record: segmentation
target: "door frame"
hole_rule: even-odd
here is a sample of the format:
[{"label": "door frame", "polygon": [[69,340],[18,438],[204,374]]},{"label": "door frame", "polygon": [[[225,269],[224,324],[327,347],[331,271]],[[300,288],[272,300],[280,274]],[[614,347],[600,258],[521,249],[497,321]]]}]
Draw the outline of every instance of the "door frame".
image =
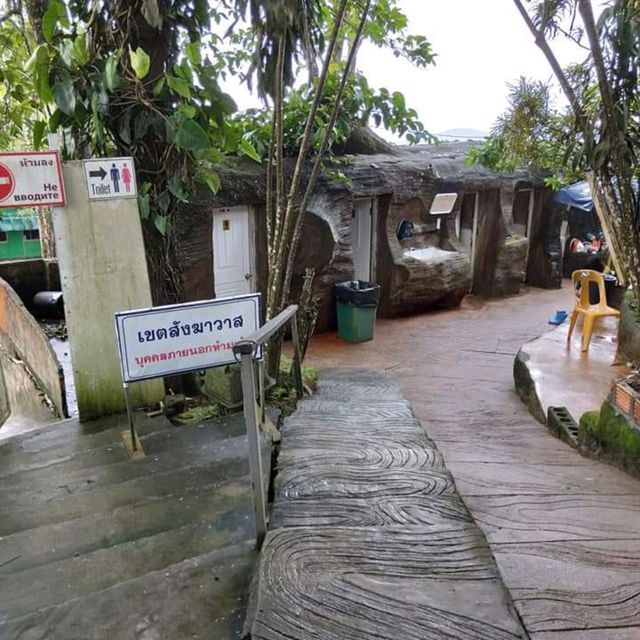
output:
[{"label": "door frame", "polygon": [[472,279],[473,279],[475,267],[475,262],[477,247],[478,224],[479,212],[479,205],[480,195],[478,191],[473,192],[474,198],[474,210],[473,214],[472,237],[472,245],[470,254],[471,272]]},{"label": "door frame", "polygon": [[212,212],[212,226],[211,230],[212,246],[212,254],[210,263],[213,271],[214,293],[215,296],[215,250],[214,227],[214,219],[216,215],[246,211],[248,223],[247,225],[248,233],[247,241],[248,245],[249,257],[250,289],[249,293],[257,293],[257,261],[256,240],[257,236],[255,207],[248,205],[235,205],[231,206],[214,208]]},{"label": "door frame", "polygon": [[465,196],[472,195],[474,199],[473,216],[471,233],[472,233],[469,255],[471,275],[472,281],[473,279],[477,239],[478,225],[480,192],[476,191],[471,192],[462,193],[461,205],[455,219],[455,225],[456,237],[458,241],[461,241],[461,222],[462,206]]},{"label": "door frame", "polygon": [[[378,216],[378,197],[374,196],[363,196],[359,197],[354,197],[352,203],[352,220],[357,217],[357,204],[364,202],[370,202],[369,211],[370,219],[370,235],[369,258],[369,280],[375,283],[377,274]],[[352,238],[352,253],[355,257],[355,253],[353,243],[353,236]],[[354,273],[355,271],[355,259],[354,260]]]}]

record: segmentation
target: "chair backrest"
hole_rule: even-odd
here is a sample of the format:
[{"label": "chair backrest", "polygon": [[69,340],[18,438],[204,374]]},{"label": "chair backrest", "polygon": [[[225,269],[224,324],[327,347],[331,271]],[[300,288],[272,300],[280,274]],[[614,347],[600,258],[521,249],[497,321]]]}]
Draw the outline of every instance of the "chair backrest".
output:
[{"label": "chair backrest", "polygon": [[[574,289],[578,298],[577,305],[583,308],[594,308],[605,309],[607,306],[607,302],[605,284],[603,275],[597,271],[586,269],[582,269],[572,272],[572,282]],[[599,301],[595,304],[590,303],[590,283],[594,283],[597,285],[599,294]]]}]

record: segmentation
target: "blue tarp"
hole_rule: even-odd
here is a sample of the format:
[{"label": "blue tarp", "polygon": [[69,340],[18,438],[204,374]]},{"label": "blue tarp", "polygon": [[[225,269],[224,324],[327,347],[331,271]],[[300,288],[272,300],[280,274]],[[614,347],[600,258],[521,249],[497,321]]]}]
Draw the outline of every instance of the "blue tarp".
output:
[{"label": "blue tarp", "polygon": [[582,181],[560,189],[554,194],[554,201],[558,203],[577,208],[587,212],[591,212],[594,206],[591,189],[587,181]]}]

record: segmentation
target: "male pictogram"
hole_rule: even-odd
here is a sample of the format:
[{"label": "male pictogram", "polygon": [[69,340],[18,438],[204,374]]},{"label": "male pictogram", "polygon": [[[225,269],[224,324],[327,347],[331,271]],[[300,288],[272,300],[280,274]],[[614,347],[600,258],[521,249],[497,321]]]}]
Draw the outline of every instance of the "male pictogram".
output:
[{"label": "male pictogram", "polygon": [[10,197],[15,187],[15,180],[13,174],[7,166],[1,163],[0,164],[0,203]]},{"label": "male pictogram", "polygon": [[114,186],[114,191],[118,194],[120,190],[119,188],[120,172],[117,167],[115,163],[112,163],[112,167],[110,171],[110,177],[112,182]]}]

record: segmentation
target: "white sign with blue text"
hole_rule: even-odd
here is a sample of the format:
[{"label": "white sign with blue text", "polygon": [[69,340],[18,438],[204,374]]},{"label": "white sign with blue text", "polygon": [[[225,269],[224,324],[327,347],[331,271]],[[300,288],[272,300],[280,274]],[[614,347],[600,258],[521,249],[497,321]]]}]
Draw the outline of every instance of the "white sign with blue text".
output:
[{"label": "white sign with blue text", "polygon": [[133,159],[129,157],[122,158],[108,158],[84,160],[83,164],[89,200],[99,200],[121,198],[131,198],[137,196],[137,191],[135,171]]},{"label": "white sign with blue text", "polygon": [[126,383],[178,374],[236,363],[232,348],[237,342],[253,334],[260,326],[260,293],[234,297],[115,313],[116,331],[123,379]]}]

